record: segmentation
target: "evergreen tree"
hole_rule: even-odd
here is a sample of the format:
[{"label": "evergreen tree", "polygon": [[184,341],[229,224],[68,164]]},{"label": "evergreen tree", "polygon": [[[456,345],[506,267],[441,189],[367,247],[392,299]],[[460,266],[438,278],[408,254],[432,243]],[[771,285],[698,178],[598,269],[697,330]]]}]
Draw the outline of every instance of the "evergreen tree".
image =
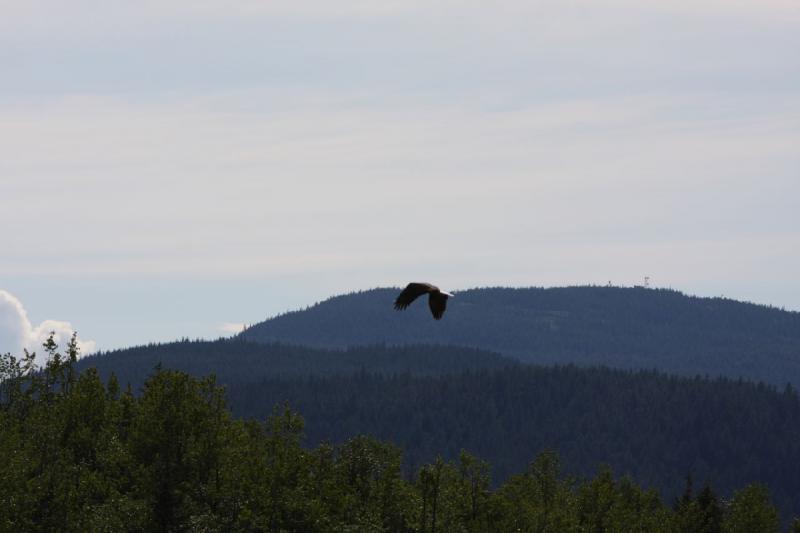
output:
[{"label": "evergreen tree", "polygon": [[723,525],[725,533],[750,533],[754,532],[765,533],[777,533],[780,527],[778,514],[776,508],[771,504],[768,489],[761,485],[754,484],[737,491],[730,503],[730,508],[727,516],[724,521]]}]

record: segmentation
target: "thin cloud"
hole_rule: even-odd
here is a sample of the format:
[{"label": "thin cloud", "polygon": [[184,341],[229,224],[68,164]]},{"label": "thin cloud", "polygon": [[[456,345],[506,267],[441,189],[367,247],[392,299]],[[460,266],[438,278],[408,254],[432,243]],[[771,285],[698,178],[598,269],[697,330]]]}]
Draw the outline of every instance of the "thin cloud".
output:
[{"label": "thin cloud", "polygon": [[228,322],[222,324],[218,327],[219,331],[230,334],[237,334],[241,332],[245,329],[245,324],[241,323],[226,323]]},{"label": "thin cloud", "polygon": [[[771,106],[736,114],[736,121],[720,118],[738,99],[722,100],[712,93],[569,99],[527,106],[512,113],[487,111],[461,102],[438,106],[423,101],[390,110],[378,105],[345,109],[336,101],[321,106],[319,94],[295,95],[295,102],[317,102],[283,114],[235,111],[242,101],[291,102],[270,92],[254,91],[216,100],[215,109],[192,109],[88,99],[48,108],[46,113],[12,115],[15,133],[0,136],[15,158],[5,164],[15,170],[5,184],[16,201],[0,214],[0,223],[23,219],[27,204],[60,214],[60,221],[82,239],[43,241],[35,237],[47,231],[47,220],[36,217],[13,233],[0,235],[0,247],[6,251],[0,275],[156,274],[206,276],[272,275],[354,269],[377,270],[415,261],[418,247],[446,242],[448,256],[472,256],[476,249],[494,249],[527,276],[531,271],[521,241],[536,246],[537,253],[561,258],[564,247],[580,239],[597,243],[647,233],[649,242],[757,232],[766,237],[791,226],[799,132],[785,111],[800,109],[797,98],[772,99]],[[418,189],[436,200],[436,209],[418,209],[409,217],[409,206],[419,206]],[[75,114],[96,126],[75,130]],[[722,264],[707,256],[708,271],[716,271]],[[59,188],[63,193],[42,197],[40,191]],[[49,154],[45,165],[34,146]],[[155,128],[163,138],[150,139]]]}]

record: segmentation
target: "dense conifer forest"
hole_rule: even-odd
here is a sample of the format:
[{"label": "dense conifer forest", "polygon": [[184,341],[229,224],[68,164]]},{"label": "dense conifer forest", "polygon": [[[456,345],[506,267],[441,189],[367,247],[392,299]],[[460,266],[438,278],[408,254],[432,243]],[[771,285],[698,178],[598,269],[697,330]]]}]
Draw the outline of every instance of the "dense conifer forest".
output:
[{"label": "dense conifer forest", "polygon": [[736,488],[755,482],[766,483],[783,514],[800,513],[800,402],[795,389],[722,378],[683,378],[652,371],[632,371],[571,366],[535,367],[489,352],[459,347],[418,345],[355,347],[340,351],[236,340],[186,341],[133,348],[81,359],[77,369],[96,367],[103,381],[113,374],[136,393],[157,366],[184,371],[199,378],[213,373],[225,388],[234,416],[264,420],[276,405],[287,403],[307,420],[304,444],[314,447],[325,440],[337,444],[364,433],[402,447],[406,474],[440,456],[454,461],[463,447],[491,462],[494,484],[525,468],[533,456],[546,448],[558,451],[566,473],[589,477],[602,462],[669,499],[680,493],[687,472],[701,482],[709,481],[722,496],[729,497]]},{"label": "dense conifer forest", "polygon": [[491,462],[497,482],[522,469],[536,452],[547,449],[557,450],[568,473],[588,476],[603,462],[648,487],[656,487],[669,499],[681,491],[681,479],[689,472],[700,481],[710,481],[720,493],[728,497],[736,487],[755,481],[767,484],[780,507],[800,515],[800,402],[794,390],[782,393],[757,385],[726,380],[680,379],[650,372],[631,372],[570,367],[552,368],[535,367],[471,372],[431,377],[385,376],[363,373],[340,377],[271,380],[231,386],[229,396],[233,412],[248,417],[263,418],[267,406],[286,402],[303,414],[308,423],[308,443],[314,445],[322,441],[343,442],[352,436],[365,433],[401,446],[410,470],[441,455],[454,460],[463,447]]},{"label": "dense conifer forest", "polygon": [[460,291],[450,300],[444,320],[432,321],[424,297],[400,314],[391,308],[399,289],[376,289],[334,297],[304,310],[288,313],[254,325],[240,335],[245,338],[261,342],[281,342],[321,347],[341,347],[381,343],[391,344],[430,343],[470,346],[494,351],[536,364],[555,364],[604,365],[618,368],[653,369],[690,376],[709,374],[767,382],[783,387],[788,381],[800,388],[800,313],[726,299],[690,297],[674,290],[590,286],[555,288],[489,288]]},{"label": "dense conifer forest", "polygon": [[[49,360],[43,371],[33,372],[31,357],[0,356],[0,531],[287,531],[328,532],[355,531],[420,532],[556,531],[562,532],[778,532],[782,527],[768,488],[758,483],[738,486],[729,497],[721,498],[712,480],[682,479],[683,491],[672,501],[663,501],[656,492],[602,465],[589,475],[577,477],[565,473],[557,452],[532,450],[527,464],[501,482],[492,484],[492,466],[476,454],[461,450],[451,459],[438,457],[407,470],[402,448],[370,436],[351,436],[338,443],[325,442],[303,446],[303,434],[314,429],[289,407],[274,407],[266,420],[236,420],[227,409],[225,393],[212,378],[198,379],[180,371],[157,369],[148,377],[138,395],[113,376],[103,382],[95,368],[77,372],[75,339],[62,354],[51,340],[45,345]],[[484,381],[491,390],[495,370],[484,369],[463,375],[460,379]],[[791,410],[798,397],[788,394],[783,408]],[[629,374],[613,373],[622,386]],[[443,376],[416,376],[434,383]],[[678,390],[685,381],[666,379]],[[800,532],[799,521],[784,526]],[[580,376],[578,369],[559,369],[569,374]],[[372,385],[388,387],[389,377]],[[357,372],[355,380],[369,380],[363,372]],[[588,424],[588,431],[603,426]],[[436,401],[423,395],[419,401]]]},{"label": "dense conifer forest", "polygon": [[276,343],[264,344],[236,338],[212,341],[188,340],[142,346],[101,353],[82,358],[76,363],[79,369],[95,367],[104,379],[114,372],[122,380],[136,386],[141,385],[156,365],[160,364],[168,368],[179,369],[196,376],[215,374],[220,381],[226,383],[248,382],[268,377],[292,377],[336,375],[349,375],[362,369],[387,374],[437,375],[469,369],[496,368],[521,365],[518,361],[484,350],[438,345],[413,345],[390,347],[383,345],[352,347],[344,350],[307,348],[303,346]]}]

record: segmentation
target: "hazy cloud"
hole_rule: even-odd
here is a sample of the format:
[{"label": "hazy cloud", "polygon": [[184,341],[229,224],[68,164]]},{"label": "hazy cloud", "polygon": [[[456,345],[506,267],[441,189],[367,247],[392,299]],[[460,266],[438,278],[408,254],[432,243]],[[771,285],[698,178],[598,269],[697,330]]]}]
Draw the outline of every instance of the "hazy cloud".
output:
[{"label": "hazy cloud", "polygon": [[[42,344],[53,331],[55,341],[62,350],[69,341],[74,331],[73,327],[70,322],[54,320],[46,320],[35,326],[31,323],[21,302],[12,294],[4,290],[0,290],[0,353],[8,353],[20,357],[24,349],[37,354],[36,363],[42,365],[45,361]],[[95,351],[96,345],[94,341],[78,339],[78,345],[81,355],[86,355]]]},{"label": "hazy cloud", "polygon": [[[256,91],[220,95],[211,103],[201,98],[174,104],[133,104],[105,97],[70,100],[35,111],[23,109],[7,114],[8,134],[0,133],[0,142],[8,151],[5,189],[16,200],[0,213],[0,222],[9,226],[24,218],[27,204],[57,215],[61,226],[80,238],[41,241],[51,221],[37,217],[0,237],[5,254],[0,274],[170,274],[229,277],[360,270],[365,274],[418,264],[420,251],[435,245],[441,253],[424,261],[427,268],[441,268],[490,253],[532,279],[540,279],[541,256],[564,262],[577,257],[584,246],[623,241],[635,256],[637,247],[742,237],[743,246],[782,233],[796,241],[794,198],[800,193],[798,147],[800,134],[790,111],[800,109],[800,99],[786,96],[749,111],[740,99],[709,94],[654,94],[532,103],[512,111],[492,111],[459,100],[446,104],[419,100],[387,107],[377,103],[352,106],[314,92],[289,95],[276,91]],[[730,257],[705,256],[708,271],[726,270]],[[474,283],[493,273],[482,268]],[[768,269],[781,264],[762,260]]]},{"label": "hazy cloud", "polygon": [[245,324],[241,323],[224,323],[219,326],[219,331],[229,334],[236,334],[240,333],[244,330]]}]

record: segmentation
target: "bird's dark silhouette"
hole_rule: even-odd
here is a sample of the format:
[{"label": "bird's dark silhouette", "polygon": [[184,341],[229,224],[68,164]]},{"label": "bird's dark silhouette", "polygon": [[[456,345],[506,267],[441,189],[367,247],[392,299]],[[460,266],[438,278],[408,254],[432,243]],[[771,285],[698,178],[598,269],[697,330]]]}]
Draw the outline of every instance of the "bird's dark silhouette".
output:
[{"label": "bird's dark silhouette", "polygon": [[427,293],[429,297],[428,303],[433,317],[437,320],[441,319],[446,309],[447,301],[453,294],[442,291],[437,287],[429,283],[413,282],[408,284],[404,290],[399,294],[394,303],[395,310],[404,310],[416,299],[420,296]]}]

